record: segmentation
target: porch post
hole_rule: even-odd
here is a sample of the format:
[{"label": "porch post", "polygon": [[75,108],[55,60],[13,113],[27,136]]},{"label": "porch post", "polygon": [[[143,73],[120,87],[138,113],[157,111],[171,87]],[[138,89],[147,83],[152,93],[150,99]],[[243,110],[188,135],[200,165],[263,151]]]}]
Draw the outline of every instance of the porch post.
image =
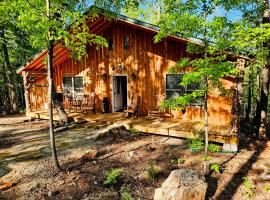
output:
[{"label": "porch post", "polygon": [[30,101],[29,96],[29,92],[28,87],[29,89],[27,82],[27,77],[28,73],[25,71],[22,72],[23,77],[24,93],[25,101],[26,109],[26,113],[27,113],[31,112]]},{"label": "porch post", "polygon": [[233,97],[231,117],[231,129],[230,134],[232,135],[236,135],[238,139],[238,140],[237,144],[233,144],[225,143],[223,145],[223,150],[234,151],[238,151],[238,147],[240,135],[240,124],[241,102],[241,98],[243,91],[243,90],[244,70],[246,62],[245,59],[240,59],[240,57],[237,61],[236,67],[238,68],[240,72],[238,76],[236,78],[236,82],[234,90]]}]

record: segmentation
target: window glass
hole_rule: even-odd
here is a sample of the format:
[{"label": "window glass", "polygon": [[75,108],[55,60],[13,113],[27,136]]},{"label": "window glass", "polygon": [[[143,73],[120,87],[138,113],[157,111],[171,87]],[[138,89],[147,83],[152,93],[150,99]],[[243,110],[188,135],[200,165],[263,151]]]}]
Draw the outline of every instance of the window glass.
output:
[{"label": "window glass", "polygon": [[184,90],[184,87],[180,85],[178,84],[180,84],[182,80],[183,74],[167,74],[166,77],[166,89],[173,89]]},{"label": "window glass", "polygon": [[[197,84],[190,84],[185,87],[180,85],[181,82],[184,74],[182,73],[178,73],[180,74],[166,74],[166,98],[168,99],[172,98],[176,98],[183,95],[192,93],[194,91],[199,89],[199,85]],[[203,98],[199,98],[190,104],[193,105],[201,105],[203,101]]]},{"label": "window glass", "polygon": [[129,44],[129,37],[127,36],[125,37],[124,38],[124,49],[128,49],[130,45]]},{"label": "window glass", "polygon": [[64,93],[65,95],[69,95],[73,96],[76,93],[83,93],[84,91],[83,81],[83,77],[63,77],[63,85]]},{"label": "window glass", "polygon": [[113,50],[113,40],[111,39],[109,39],[108,45],[110,46],[108,47],[110,51]]}]

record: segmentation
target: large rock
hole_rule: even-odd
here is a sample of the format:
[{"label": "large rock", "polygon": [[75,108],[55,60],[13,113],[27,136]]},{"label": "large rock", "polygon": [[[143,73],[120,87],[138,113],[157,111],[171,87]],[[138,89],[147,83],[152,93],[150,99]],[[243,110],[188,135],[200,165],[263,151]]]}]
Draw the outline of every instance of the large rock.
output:
[{"label": "large rock", "polygon": [[196,171],[187,169],[178,169],[180,170],[175,170],[171,172],[168,178],[163,182],[162,187],[155,190],[154,200],[195,200],[193,199],[200,200],[204,200],[205,198],[207,187],[207,183],[205,182],[205,178],[197,173]]}]

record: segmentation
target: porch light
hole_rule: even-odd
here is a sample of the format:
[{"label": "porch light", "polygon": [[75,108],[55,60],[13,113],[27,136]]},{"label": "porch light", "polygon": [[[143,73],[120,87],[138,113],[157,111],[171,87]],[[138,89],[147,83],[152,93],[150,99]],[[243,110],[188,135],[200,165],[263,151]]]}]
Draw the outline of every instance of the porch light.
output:
[{"label": "porch light", "polygon": [[133,72],[132,71],[131,78],[132,80],[136,80],[136,74]]},{"label": "porch light", "polygon": [[106,81],[108,77],[108,74],[107,73],[103,73],[101,76],[102,80]]}]

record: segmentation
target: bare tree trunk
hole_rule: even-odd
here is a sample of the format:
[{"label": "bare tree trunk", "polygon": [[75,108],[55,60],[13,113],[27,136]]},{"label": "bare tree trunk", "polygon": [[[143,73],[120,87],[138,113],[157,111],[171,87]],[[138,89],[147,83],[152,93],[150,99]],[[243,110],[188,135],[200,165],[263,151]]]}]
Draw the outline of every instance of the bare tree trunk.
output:
[{"label": "bare tree trunk", "polygon": [[[49,39],[48,44],[48,65],[47,70],[48,76],[48,97],[49,117],[49,127],[50,139],[53,162],[55,167],[55,169],[59,170],[61,169],[58,161],[56,149],[55,140],[54,130],[53,123],[53,112],[52,97],[53,85],[54,87],[53,80],[53,55],[54,41],[55,40]],[[50,11],[50,0],[46,0],[47,10],[47,14],[49,22],[51,20]],[[52,32],[51,27],[48,32],[48,35],[50,39],[52,37]]]},{"label": "bare tree trunk", "polygon": [[3,89],[2,97],[3,99],[3,108],[4,106],[3,110],[5,115],[8,114],[10,114],[10,99],[7,83],[6,70],[5,64],[2,65],[3,72],[2,77],[3,75],[3,87],[2,85]]},{"label": "bare tree trunk", "polygon": [[208,164],[207,160],[208,152],[208,77],[205,78],[206,84],[206,91],[204,101],[204,110],[205,118],[204,116],[205,124],[205,148],[204,155],[205,159],[204,164],[204,171],[205,175],[207,174],[208,170]]},{"label": "bare tree trunk", "polygon": [[22,72],[23,78],[24,91],[25,103],[26,113],[31,112],[30,101],[29,97],[29,93],[27,79],[27,73],[24,71]]},{"label": "bare tree trunk", "polygon": [[1,33],[2,43],[2,49],[6,66],[6,74],[9,87],[9,89],[11,108],[12,113],[18,113],[19,111],[18,104],[18,100],[16,92],[15,77],[12,67],[10,63],[8,51],[6,44],[4,32],[4,30],[1,30],[0,35]]},{"label": "bare tree trunk", "polygon": [[256,110],[255,115],[253,120],[253,124],[254,124],[256,128],[255,133],[256,133],[256,137],[258,137],[259,133],[260,119],[260,112],[261,114],[260,105],[260,100],[261,82],[260,73],[261,73],[259,69],[260,68],[257,68],[256,85]]},{"label": "bare tree trunk", "polygon": [[[262,81],[261,96],[260,107],[261,111],[260,118],[261,116],[260,123],[259,132],[260,136],[265,137],[267,134],[267,115],[268,99],[269,91],[270,63],[270,50],[269,41],[267,41],[264,45],[268,50],[269,53],[268,54],[266,60],[266,64],[262,71]],[[270,23],[270,16],[269,5],[268,0],[263,0],[264,9],[263,14],[263,18],[262,22],[263,24]]]},{"label": "bare tree trunk", "polygon": [[251,92],[252,82],[252,65],[250,65],[249,70],[249,75],[248,80],[249,78],[248,83],[248,99],[246,113],[245,119],[246,121],[250,121],[250,117],[251,105],[251,100],[252,96]]},{"label": "bare tree trunk", "polygon": [[[204,110],[205,118],[204,116],[205,124],[205,140],[204,161],[204,174],[207,175],[208,171],[208,163],[207,159],[208,153],[208,142],[209,144],[208,137],[208,117],[208,81],[208,75],[206,75],[205,78],[205,89],[204,104]],[[204,41],[204,57],[206,60],[207,56],[207,47],[208,45],[206,37],[207,30],[205,26],[204,29],[203,35]],[[206,1],[202,2],[204,3],[203,7],[204,11],[204,20],[206,21],[207,16],[206,11],[207,7],[206,5]]]},{"label": "bare tree trunk", "polygon": [[61,104],[61,103],[58,98],[57,95],[54,84],[53,82],[52,91],[52,100],[55,107],[62,122],[63,123],[67,124],[68,122],[68,116],[63,107]]}]

